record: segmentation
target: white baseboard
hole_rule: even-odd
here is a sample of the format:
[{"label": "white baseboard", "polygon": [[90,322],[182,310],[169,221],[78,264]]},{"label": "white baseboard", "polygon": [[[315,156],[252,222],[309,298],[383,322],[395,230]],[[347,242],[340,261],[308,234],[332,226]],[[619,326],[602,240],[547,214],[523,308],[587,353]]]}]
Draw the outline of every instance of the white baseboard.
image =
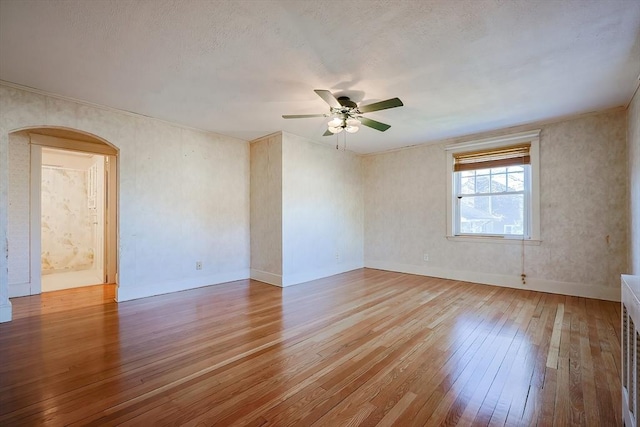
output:
[{"label": "white baseboard", "polygon": [[250,278],[261,282],[276,286],[282,287],[282,275],[267,272],[255,269],[251,269],[250,274]]},{"label": "white baseboard", "polygon": [[427,276],[505,287],[589,298],[620,302],[621,298],[620,287],[606,287],[594,284],[556,281],[536,278],[528,278],[523,286],[520,276],[515,276],[447,269],[390,262],[366,260],[365,267],[369,268]]},{"label": "white baseboard", "polygon": [[12,320],[12,306],[10,301],[5,302],[7,303],[0,304],[0,323],[8,322]]},{"label": "white baseboard", "polygon": [[352,264],[337,264],[334,266],[291,274],[284,274],[282,279],[283,287],[295,285],[343,273],[357,269],[363,268],[362,263],[356,263]]},{"label": "white baseboard", "polygon": [[339,264],[338,265],[319,269],[286,275],[279,275],[262,271],[261,270],[251,269],[251,279],[255,280],[276,286],[283,287],[291,286],[307,282],[358,269],[364,267],[360,264],[347,264],[343,265]]},{"label": "white baseboard", "polygon": [[243,269],[238,271],[217,274],[204,277],[199,277],[163,282],[155,282],[151,285],[145,286],[130,286],[119,284],[116,290],[116,301],[120,302],[153,296],[175,292],[229,282],[247,279],[249,278],[249,269]]},{"label": "white baseboard", "polygon": [[8,284],[8,290],[9,298],[27,296],[31,295],[31,283],[22,283],[20,284]]}]

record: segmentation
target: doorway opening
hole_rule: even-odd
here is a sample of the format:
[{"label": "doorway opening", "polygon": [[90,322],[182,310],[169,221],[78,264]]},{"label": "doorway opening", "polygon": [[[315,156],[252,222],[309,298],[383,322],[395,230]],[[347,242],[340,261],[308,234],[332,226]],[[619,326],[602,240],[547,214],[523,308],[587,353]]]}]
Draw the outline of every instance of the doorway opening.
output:
[{"label": "doorway opening", "polygon": [[118,279],[117,226],[118,194],[117,173],[118,149],[96,136],[68,128],[40,127],[14,131],[9,134],[9,171],[12,179],[9,186],[8,233],[13,244],[8,254],[9,294],[11,298],[92,285],[117,284]]},{"label": "doorway opening", "polygon": [[41,285],[44,292],[106,283],[105,266],[105,233],[106,171],[108,167],[108,156],[98,154],[42,147],[41,157]]},{"label": "doorway opening", "polygon": [[[9,169],[7,227],[8,240],[11,245],[7,255],[9,298],[40,294],[45,291],[95,284],[118,284],[118,149],[100,137],[74,129],[58,127],[31,127],[10,132],[8,144],[8,165]],[[70,278],[57,284],[46,283],[53,277],[63,278],[58,273],[74,273],[78,271],[92,275],[89,280]],[[66,215],[53,221],[46,205],[55,204],[65,212],[76,212],[76,216]],[[92,249],[78,244],[80,224],[87,225],[87,221],[96,228],[84,229],[80,242],[90,240]],[[44,219],[52,233],[43,235],[43,226],[43,177],[48,180],[45,184]],[[60,195],[63,199],[47,198],[56,186],[61,187]],[[52,240],[58,246],[64,246],[68,251],[54,252],[50,249]],[[78,185],[80,194],[72,192],[66,185],[74,182]],[[83,204],[85,218],[78,214]],[[43,268],[43,238],[45,250],[45,262]],[[104,213],[100,221],[99,209]]]}]

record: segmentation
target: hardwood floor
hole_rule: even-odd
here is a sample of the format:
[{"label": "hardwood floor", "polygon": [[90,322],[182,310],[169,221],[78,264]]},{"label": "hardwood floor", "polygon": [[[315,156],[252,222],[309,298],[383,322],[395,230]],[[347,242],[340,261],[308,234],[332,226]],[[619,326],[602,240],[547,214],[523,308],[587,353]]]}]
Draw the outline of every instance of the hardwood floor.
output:
[{"label": "hardwood floor", "polygon": [[375,270],[364,269],[284,289],[247,280],[117,304],[113,302],[113,287],[94,287],[83,293],[77,289],[12,300],[16,320],[0,325],[0,425],[171,425],[332,426],[574,425],[621,426],[620,365],[620,305],[616,303],[451,281]]}]

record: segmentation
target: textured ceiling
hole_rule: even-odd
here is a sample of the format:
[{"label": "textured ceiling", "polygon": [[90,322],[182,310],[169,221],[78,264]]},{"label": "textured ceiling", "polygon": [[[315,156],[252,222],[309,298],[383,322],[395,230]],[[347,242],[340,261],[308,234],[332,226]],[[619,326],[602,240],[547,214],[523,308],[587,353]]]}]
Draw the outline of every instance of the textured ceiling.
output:
[{"label": "textured ceiling", "polygon": [[329,108],[312,90],[325,88],[364,104],[398,96],[406,106],[366,115],[393,126],[384,134],[368,128],[347,136],[348,147],[356,152],[368,153],[627,104],[633,94],[640,71],[640,0],[548,0],[502,1],[498,0],[388,1],[359,0],[349,1],[268,1],[144,0],[58,1],[0,0],[0,80],[248,140],[281,130],[335,145],[335,137],[323,137],[326,119],[282,120],[281,114],[324,113]]}]

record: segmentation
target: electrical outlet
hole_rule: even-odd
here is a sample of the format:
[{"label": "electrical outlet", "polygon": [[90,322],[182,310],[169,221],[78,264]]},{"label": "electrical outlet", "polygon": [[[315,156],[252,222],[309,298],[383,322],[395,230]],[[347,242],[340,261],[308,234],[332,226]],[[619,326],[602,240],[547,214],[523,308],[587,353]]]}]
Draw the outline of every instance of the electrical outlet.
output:
[{"label": "electrical outlet", "polygon": [[428,262],[429,260],[429,255],[426,253],[424,253],[423,256],[423,261]]},{"label": "electrical outlet", "polygon": [[196,270],[202,270],[202,263],[201,261],[197,261],[196,264]]}]

